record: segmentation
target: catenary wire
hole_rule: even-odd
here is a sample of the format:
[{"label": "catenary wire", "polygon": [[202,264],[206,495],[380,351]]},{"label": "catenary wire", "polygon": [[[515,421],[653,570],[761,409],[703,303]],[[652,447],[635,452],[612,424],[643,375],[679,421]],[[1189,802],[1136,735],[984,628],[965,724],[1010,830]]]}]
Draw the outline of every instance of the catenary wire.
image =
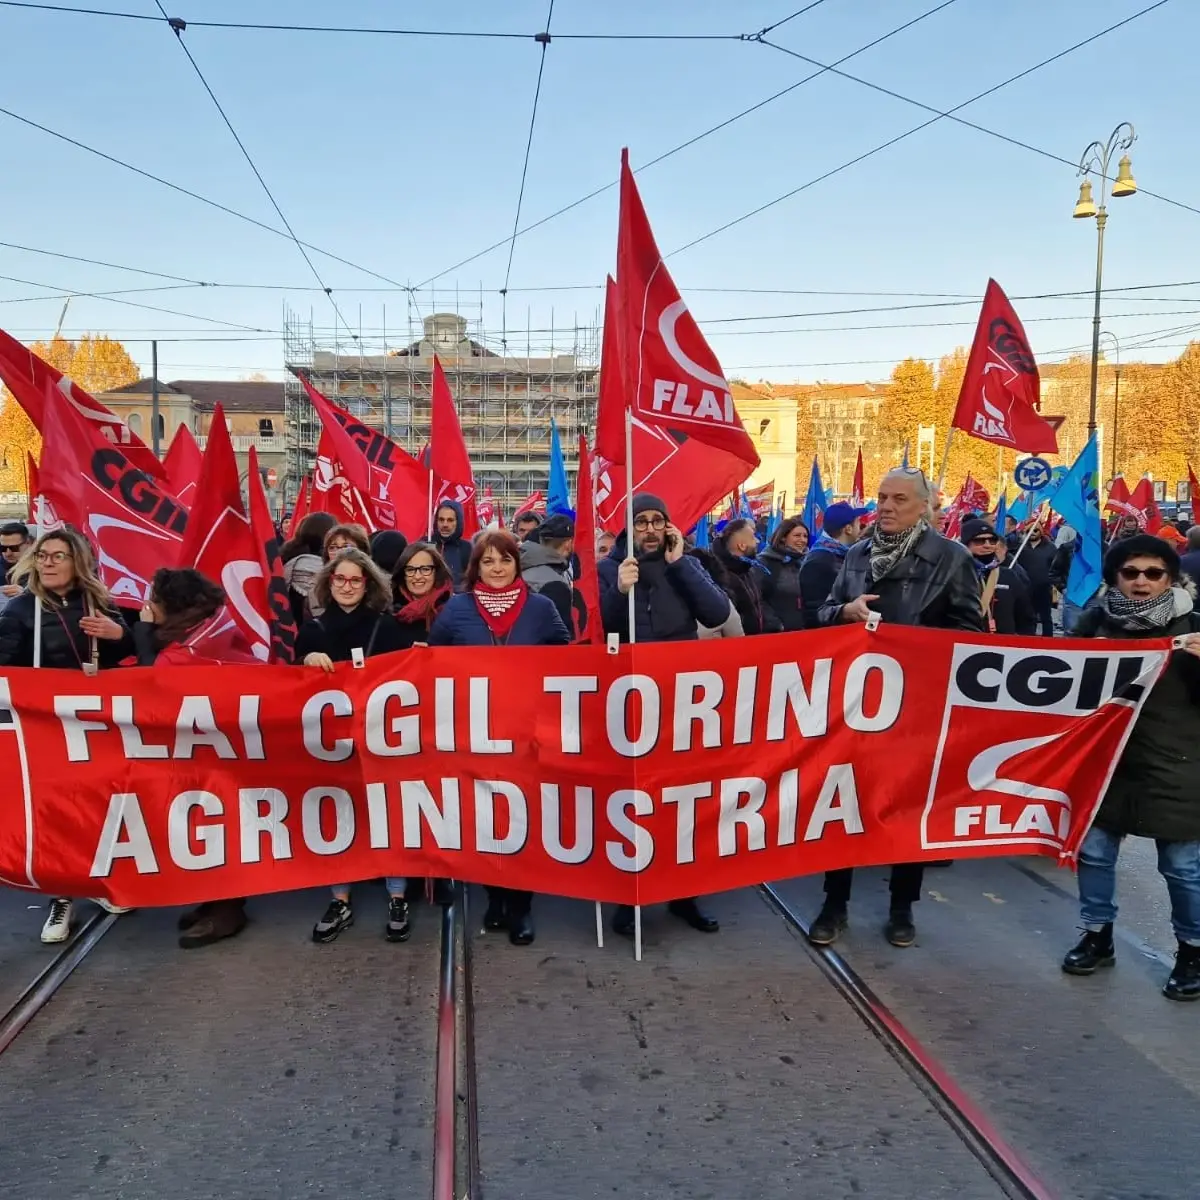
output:
[{"label": "catenary wire", "polygon": [[[816,71],[726,119],[706,129],[636,168],[634,174],[638,174],[666,160],[794,91],[822,75],[823,71]],[[837,60],[835,65],[849,61],[954,4],[958,0],[942,0],[938,4],[904,23],[892,29]],[[523,236],[616,187],[619,181],[614,179],[519,230],[515,236]],[[505,238],[414,285],[418,289],[479,259],[505,245],[509,239]]]},{"label": "catenary wire", "polygon": [[745,40],[755,40],[763,37],[767,34],[818,7],[826,0],[812,0],[808,4],[777,21],[764,27],[752,35],[746,35]]},{"label": "catenary wire", "polygon": [[733,219],[673,250],[667,257],[682,253],[746,221],[812,187],[874,156],[938,122],[963,108],[997,92],[1015,82],[1112,33],[1169,2],[1169,0],[1156,0],[1153,4],[1092,35],[956,105],[945,113],[941,113],[918,125],[889,139],[777,197]]}]

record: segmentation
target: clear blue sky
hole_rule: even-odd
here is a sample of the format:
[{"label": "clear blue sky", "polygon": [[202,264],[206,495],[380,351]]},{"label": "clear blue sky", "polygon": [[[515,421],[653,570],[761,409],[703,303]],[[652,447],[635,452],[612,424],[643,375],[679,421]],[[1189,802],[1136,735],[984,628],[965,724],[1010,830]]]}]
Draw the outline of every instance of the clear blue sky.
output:
[{"label": "clear blue sky", "polygon": [[[945,120],[668,260],[699,320],[755,316],[766,320],[705,326],[728,374],[782,380],[883,378],[905,353],[934,357],[970,340],[975,306],[798,318],[788,315],[928,302],[914,296],[736,294],[719,288],[980,295],[990,274],[1011,294],[1091,290],[1096,226],[1070,220],[1078,185],[1073,168]],[[419,284],[511,232],[540,49],[532,42],[192,29],[183,36],[299,236],[402,283]],[[261,341],[163,343],[161,377],[235,377],[281,368],[284,303],[332,328],[334,315],[293,244],[0,115],[0,240],[223,284],[273,285],[134,293],[124,298],[190,313],[180,317],[87,298],[72,301],[65,329],[121,335],[148,369],[147,338],[251,337],[198,316],[268,330]],[[270,224],[279,221],[165,24],[0,7],[0,105]],[[521,223],[526,225],[615,178],[622,144],[636,167],[815,70],[767,46],[731,41],[584,41],[557,37],[548,50]],[[1200,156],[1195,141],[1200,3],[1176,0],[962,111],[963,117],[1070,160],[1126,118],[1137,126],[1134,173],[1142,186],[1200,209]],[[921,109],[827,74],[638,176],[660,245],[667,253],[929,118]],[[957,2],[844,65],[847,72],[946,109],[1146,7],[1151,0]],[[526,331],[594,322],[615,249],[617,192],[613,189],[516,240],[507,310],[510,346],[523,351]],[[379,0],[171,0],[167,12],[192,19],[534,32],[545,25],[546,0],[420,5]],[[1200,215],[1142,195],[1112,203],[1106,248],[1106,287],[1200,280]],[[800,0],[555,1],[551,33],[751,33],[801,7]],[[0,247],[0,274],[51,286],[0,281],[0,325],[28,341],[52,331],[63,302],[28,296],[160,286],[170,281]],[[782,45],[829,63],[932,7],[937,0],[827,0],[770,35]],[[1106,325],[1127,344],[1126,358],[1172,356],[1200,321],[1200,285],[1105,297]],[[438,279],[415,295],[419,312],[450,308],[484,319],[493,339],[500,334],[506,246]],[[313,257],[348,318],[377,341],[385,316],[393,346],[410,317],[406,294],[318,254]],[[1047,359],[1090,342],[1090,298],[1016,302],[1037,353]],[[155,14],[153,0],[89,0],[89,6]],[[952,322],[961,326],[849,330],[844,326]]]}]

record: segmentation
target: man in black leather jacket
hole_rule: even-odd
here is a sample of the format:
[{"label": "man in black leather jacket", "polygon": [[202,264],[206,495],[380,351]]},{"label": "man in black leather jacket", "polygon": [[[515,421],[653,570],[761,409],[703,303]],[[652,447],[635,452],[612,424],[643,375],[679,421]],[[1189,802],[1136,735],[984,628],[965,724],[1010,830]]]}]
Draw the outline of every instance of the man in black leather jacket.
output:
[{"label": "man in black leather jacket", "polygon": [[[970,553],[960,544],[940,536],[929,523],[932,490],[922,471],[902,467],[889,473],[880,484],[876,519],[871,536],[851,548],[820,615],[821,623],[866,622],[874,612],[891,623],[983,632],[979,585]],[[911,906],[920,898],[924,864],[894,864],[891,879],[891,905],[885,935],[894,946],[907,947],[916,940]],[[826,901],[810,930],[810,940],[817,945],[831,945],[845,926],[854,870],[829,871],[825,878]]]}]

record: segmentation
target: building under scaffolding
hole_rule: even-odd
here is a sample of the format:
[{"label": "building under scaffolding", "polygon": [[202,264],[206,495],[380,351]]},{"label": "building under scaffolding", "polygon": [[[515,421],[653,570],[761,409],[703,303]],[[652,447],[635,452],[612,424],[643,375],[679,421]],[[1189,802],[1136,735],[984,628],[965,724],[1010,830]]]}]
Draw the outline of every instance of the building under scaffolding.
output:
[{"label": "building under scaffolding", "polygon": [[[387,335],[362,337],[353,349],[332,339],[321,341],[310,318],[304,321],[288,310],[285,314],[285,351],[287,360],[286,409],[288,436],[287,502],[295,497],[301,479],[311,469],[320,432],[319,420],[292,370],[303,372],[319,391],[417,456],[430,440],[433,355],[439,357],[455,401],[479,492],[489,487],[506,514],[534,491],[546,489],[550,462],[551,418],[556,421],[569,473],[573,476],[580,433],[592,434],[597,396],[599,341],[595,325],[538,331],[538,356],[527,333],[525,355],[506,352],[503,340],[493,350],[481,325],[454,313],[435,313],[423,319],[399,348],[388,349]],[[366,353],[367,344],[380,346],[383,353]]]}]

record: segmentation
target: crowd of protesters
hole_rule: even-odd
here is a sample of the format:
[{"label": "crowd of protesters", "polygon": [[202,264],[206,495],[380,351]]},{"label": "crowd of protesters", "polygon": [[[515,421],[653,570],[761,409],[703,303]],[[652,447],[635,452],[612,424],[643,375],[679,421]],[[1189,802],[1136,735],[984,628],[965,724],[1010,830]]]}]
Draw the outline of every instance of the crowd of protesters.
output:
[{"label": "crowd of protesters", "polygon": [[[699,546],[673,523],[666,502],[646,492],[633,497],[632,530],[597,534],[596,571],[604,633],[637,644],[787,633],[872,620],[981,634],[1054,636],[1055,593],[1064,591],[1075,547],[1071,530],[996,528],[983,513],[964,514],[953,538],[942,532],[932,487],[921,471],[904,467],[885,476],[873,508],[832,503],[816,533],[797,517],[766,525],[743,517],[723,523],[710,546]],[[281,549],[284,577],[298,629],[294,659],[300,668],[332,672],[335,664],[412,648],[568,645],[586,620],[572,516],[523,513],[509,531],[491,527],[467,539],[461,505],[440,504],[428,539],[410,543],[394,530],[373,534],[320,512],[307,515]],[[1070,975],[1089,975],[1113,962],[1117,856],[1124,836],[1154,838],[1179,947],[1164,993],[1175,1000],[1200,999],[1200,622],[1192,603],[1200,573],[1200,528],[1147,535],[1133,518],[1119,522],[1105,551],[1104,586],[1084,607],[1062,603],[1060,626],[1074,636],[1105,639],[1176,638],[1178,648],[1133,728],[1079,859],[1082,938],[1061,964]],[[89,672],[126,666],[259,665],[232,632],[224,641],[210,628],[225,601],[221,589],[194,570],[158,570],[138,621],[122,614],[101,583],[90,544],[66,528],[33,539],[20,522],[0,526],[5,581],[0,586],[0,666],[32,666],[36,640],[40,665]],[[922,894],[924,863],[897,863],[891,869],[889,914],[883,934],[897,948],[916,942],[914,906]],[[244,899],[207,903],[180,919],[180,945],[191,949],[237,935],[247,923]],[[532,893],[489,886],[484,925],[522,947],[535,941]],[[449,881],[387,878],[386,940],[403,943],[411,934],[409,899],[422,889],[435,903],[449,900]],[[812,943],[830,946],[847,925],[854,871],[827,872],[822,907],[809,928]],[[351,882],[337,885],[311,936],[318,944],[332,941],[354,921]],[[54,897],[41,939],[52,944],[69,938],[74,900]],[[693,897],[670,902],[669,912],[699,932],[716,933],[720,925]],[[633,936],[635,912],[621,905],[612,920],[617,934]]]}]

